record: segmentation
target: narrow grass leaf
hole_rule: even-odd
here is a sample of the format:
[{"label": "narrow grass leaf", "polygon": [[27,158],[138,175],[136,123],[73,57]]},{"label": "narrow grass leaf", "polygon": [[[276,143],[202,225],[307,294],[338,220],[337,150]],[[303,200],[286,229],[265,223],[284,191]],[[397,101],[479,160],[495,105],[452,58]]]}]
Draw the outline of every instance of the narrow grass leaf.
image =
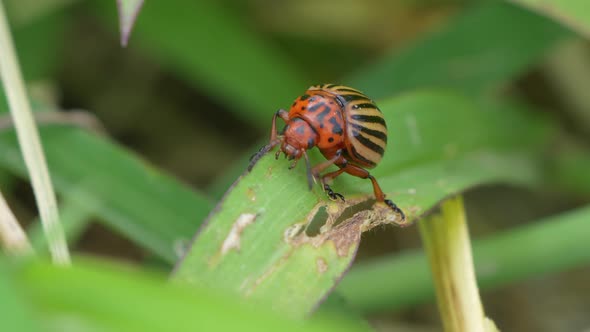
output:
[{"label": "narrow grass leaf", "polygon": [[[171,263],[178,259],[178,247],[189,240],[213,205],[204,196],[155,169],[129,152],[106,139],[78,128],[63,126],[47,126],[40,129],[55,186],[60,193],[113,229]],[[7,130],[0,133],[0,166],[26,177],[24,165],[19,153],[14,131]]]},{"label": "narrow grass leaf", "polygon": [[561,23],[571,28],[587,38],[590,38],[590,8],[586,0],[555,0],[550,2],[541,0],[509,0],[512,2],[523,6],[541,14],[549,17],[556,21]]},{"label": "narrow grass leaf", "polygon": [[33,120],[32,111],[28,98],[13,43],[3,5],[0,2],[0,47],[3,51],[3,55],[0,59],[0,74],[9,105],[11,115],[15,124],[19,145],[31,182],[35,196],[37,206],[48,242],[51,254],[55,263],[66,265],[70,262],[68,247],[58,218],[57,203],[37,128]]},{"label": "narrow grass leaf", "polygon": [[0,246],[8,253],[19,255],[28,254],[32,253],[32,248],[26,234],[17,220],[1,192],[0,193]]},{"label": "narrow grass leaf", "polygon": [[472,8],[461,14],[445,28],[429,36],[398,52],[393,53],[347,77],[346,82],[378,99],[388,97],[397,93],[414,89],[441,87],[458,89],[470,94],[479,94],[494,91],[498,86],[509,82],[540,60],[555,42],[568,35],[565,29],[548,19],[512,5],[500,2],[490,2]]}]

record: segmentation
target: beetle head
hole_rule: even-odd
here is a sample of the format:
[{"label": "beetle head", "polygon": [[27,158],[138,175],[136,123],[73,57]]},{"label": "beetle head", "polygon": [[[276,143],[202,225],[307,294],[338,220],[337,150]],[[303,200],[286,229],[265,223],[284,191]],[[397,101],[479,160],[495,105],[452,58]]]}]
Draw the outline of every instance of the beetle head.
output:
[{"label": "beetle head", "polygon": [[317,135],[307,122],[300,118],[294,118],[286,125],[283,137],[283,141],[281,145],[281,149],[289,159],[299,159],[304,151],[313,148],[317,143]]}]

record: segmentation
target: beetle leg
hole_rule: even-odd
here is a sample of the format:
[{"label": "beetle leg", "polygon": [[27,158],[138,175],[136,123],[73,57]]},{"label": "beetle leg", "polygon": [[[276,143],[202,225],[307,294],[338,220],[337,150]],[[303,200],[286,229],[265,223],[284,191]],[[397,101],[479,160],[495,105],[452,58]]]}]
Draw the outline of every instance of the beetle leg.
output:
[{"label": "beetle leg", "polygon": [[405,220],[405,215],[401,209],[394,203],[391,200],[385,199],[385,195],[381,189],[376,179],[366,170],[360,167],[354,165],[348,164],[341,169],[349,174],[365,179],[370,179],[372,183],[375,197],[378,202],[383,202],[389,206],[393,211],[397,213],[401,216],[402,220]]},{"label": "beetle leg", "polygon": [[288,168],[290,170],[294,169],[296,166],[299,160],[299,158],[295,159],[293,157],[290,157],[289,160],[293,160],[294,159],[294,160],[290,165]]},{"label": "beetle leg", "polygon": [[302,152],[305,159],[306,165],[306,169],[308,184],[309,190],[311,190],[313,185],[313,181],[314,179],[312,171],[311,166],[308,155],[307,156],[306,150],[302,150],[304,151]]},{"label": "beetle leg", "polygon": [[345,201],[345,199],[343,195],[339,193],[334,192],[329,185],[325,184],[324,185],[324,190],[331,200],[337,200],[339,197],[344,203]]},{"label": "beetle leg", "polygon": [[250,162],[248,168],[248,172],[250,172],[254,166],[258,161],[261,157],[271,150],[278,144],[280,143],[280,139],[277,138],[261,148],[259,151],[250,157]]},{"label": "beetle leg", "polygon": [[326,174],[321,177],[321,181],[323,185],[323,188],[326,193],[332,200],[337,200],[335,199],[339,198],[343,201],[345,201],[344,196],[339,193],[334,192],[331,188],[326,182],[328,180],[330,181],[344,172],[343,168],[339,169],[339,170],[332,172]]},{"label": "beetle leg", "polygon": [[[281,138],[278,137],[276,127],[276,122],[277,116],[284,120],[286,123],[288,120],[288,112],[283,109],[279,109],[274,115],[272,121],[271,131],[271,135],[269,143],[261,148],[257,153],[253,154],[250,158],[250,162],[248,167],[248,171],[250,172],[259,159],[265,154],[271,150],[277,145],[281,142]],[[279,150],[274,157],[277,159],[281,151]]]},{"label": "beetle leg", "polygon": [[339,164],[343,162],[343,159],[341,155],[341,150],[339,150],[333,157],[317,165],[312,168],[312,173],[314,177],[319,179],[320,178],[319,174],[324,170],[333,164]]},{"label": "beetle leg", "polygon": [[279,109],[274,115],[272,121],[271,132],[271,136],[270,140],[271,142],[275,140],[277,138],[277,134],[276,123],[277,116],[284,120],[287,123],[289,119],[287,111],[283,109]]}]

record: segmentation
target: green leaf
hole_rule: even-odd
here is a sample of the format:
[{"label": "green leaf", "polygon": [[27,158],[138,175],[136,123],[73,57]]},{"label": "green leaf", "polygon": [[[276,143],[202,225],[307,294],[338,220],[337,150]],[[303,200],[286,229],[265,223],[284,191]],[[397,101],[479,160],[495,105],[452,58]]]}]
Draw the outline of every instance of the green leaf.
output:
[{"label": "green leaf", "polygon": [[[329,316],[319,317],[310,322],[292,321],[264,308],[245,304],[238,300],[208,290],[167,283],[167,279],[163,276],[136,270],[126,266],[118,266],[85,259],[76,259],[73,267],[66,269],[60,268],[41,262],[33,262],[13,271],[15,283],[25,295],[29,303],[36,308],[46,326],[52,331],[63,331],[76,325],[77,330],[108,331],[260,331],[261,327],[269,331],[367,331],[350,326],[346,317]],[[0,303],[6,300],[1,296]]]},{"label": "green leaf", "polygon": [[[289,61],[288,57],[254,31],[235,13],[220,2],[210,1],[192,1],[177,0],[173,1],[148,1],[142,9],[141,16],[134,28],[134,39],[140,47],[145,49],[166,68],[172,70],[181,77],[191,82],[238,114],[255,125],[266,127],[273,111],[290,103],[301,92],[310,85],[300,70]],[[96,10],[109,26],[115,22],[109,2],[95,0]]]},{"label": "green leaf", "polygon": [[2,317],[2,329],[6,331],[32,332],[40,330],[36,320],[33,319],[33,315],[30,306],[23,300],[21,292],[15,288],[15,282],[9,272],[9,266],[10,265],[3,261],[0,264],[0,317]]},{"label": "green leaf", "polygon": [[581,195],[586,195],[590,194],[590,175],[588,171],[590,168],[590,152],[575,148],[563,151],[554,161],[552,168],[552,173],[549,178],[556,182],[556,184],[563,188]]},{"label": "green leaf", "polygon": [[540,13],[549,17],[569,27],[588,38],[590,38],[590,8],[586,0],[554,0],[549,2],[541,0],[510,0],[513,2]]},{"label": "green leaf", "polygon": [[[336,179],[332,188],[346,195],[346,203],[330,202],[317,185],[311,193],[307,187],[303,166],[291,171],[287,170],[288,162],[276,161],[270,155],[261,159],[252,172],[240,178],[226,195],[197,237],[185,258],[177,268],[175,278],[188,281],[203,287],[221,288],[271,304],[276,309],[301,317],[310,312],[333,287],[351,263],[360,239],[360,233],[377,225],[397,222],[391,212],[380,205],[372,209],[369,201],[372,191],[369,181],[345,176]],[[495,106],[484,108],[464,98],[446,93],[425,92],[404,95],[380,104],[389,126],[390,143],[384,158],[374,173],[386,192],[413,220],[446,196],[481,183],[501,181],[518,184],[536,183],[539,178],[533,155],[548,131],[544,122],[515,107]]]},{"label": "green leaf", "polygon": [[555,42],[567,35],[566,31],[552,21],[512,5],[493,1],[469,10],[449,24],[446,28],[418,41],[412,46],[386,56],[381,60],[348,77],[346,81],[353,86],[366,92],[374,99],[384,98],[403,91],[436,87],[455,88],[470,94],[476,94],[488,92],[509,81],[523,72],[533,64],[541,59],[546,52]]},{"label": "green leaf", "polygon": [[[40,127],[42,141],[53,182],[58,192],[65,196],[87,213],[99,217],[102,222],[171,263],[176,261],[178,253],[175,247],[189,240],[211,208],[211,204],[205,197],[163,174],[106,139],[77,128],[58,126]],[[13,130],[0,132],[0,165],[22,176],[26,174]]]},{"label": "green leaf", "polygon": [[[55,8],[48,12],[36,13],[37,17],[33,17],[29,19],[19,18],[25,15],[33,12],[37,10],[34,10],[27,13],[25,9],[17,11],[21,14],[11,15],[9,8],[7,8],[12,23],[11,28],[15,45],[24,76],[27,81],[33,80],[46,79],[49,75],[53,74],[59,63],[61,46],[63,39],[67,19],[64,8]],[[14,1],[13,7],[17,7],[21,4]],[[11,16],[21,16],[14,18]]]},{"label": "green leaf", "polygon": [[[590,235],[590,206],[534,222],[487,238],[473,241],[473,249],[478,285],[483,289],[490,289],[551,273],[556,273],[573,267],[586,265],[590,258],[587,242]],[[345,298],[353,307],[364,312],[388,311],[410,307],[433,299],[434,291],[426,258],[422,252],[409,251],[356,265],[337,288],[339,294]],[[391,276],[395,276],[395,282],[391,282]]]}]

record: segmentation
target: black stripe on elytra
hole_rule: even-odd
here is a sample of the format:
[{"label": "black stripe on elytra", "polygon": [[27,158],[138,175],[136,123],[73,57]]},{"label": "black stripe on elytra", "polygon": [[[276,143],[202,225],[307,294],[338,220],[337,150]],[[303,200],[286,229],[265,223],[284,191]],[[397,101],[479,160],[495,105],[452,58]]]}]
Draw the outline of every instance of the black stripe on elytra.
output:
[{"label": "black stripe on elytra", "polygon": [[332,133],[338,135],[342,135],[343,133],[342,127],[341,127],[336,118],[337,117],[333,117],[329,119],[329,122],[333,125],[332,128]]},{"label": "black stripe on elytra", "polygon": [[366,101],[368,100],[367,97],[359,94],[343,94],[345,95],[340,95],[347,103],[350,102],[357,101],[361,100]]},{"label": "black stripe on elytra", "polygon": [[354,158],[359,160],[369,165],[376,165],[376,163],[375,162],[370,160],[358,153],[358,152],[354,146],[351,146],[352,152]]},{"label": "black stripe on elytra", "polygon": [[307,94],[305,94],[299,97],[301,98],[298,98],[302,101],[303,101],[309,98],[311,96]]},{"label": "black stripe on elytra", "polygon": [[334,99],[338,104],[341,109],[343,109],[347,103],[347,102],[342,96],[335,94],[333,95],[337,98],[334,98]]},{"label": "black stripe on elytra", "polygon": [[362,109],[375,109],[380,112],[380,111],[376,106],[374,103],[362,103],[360,104],[354,104],[355,108]]},{"label": "black stripe on elytra", "polygon": [[362,114],[353,114],[350,119],[361,121],[359,122],[377,123],[381,124],[385,127],[385,122],[382,116],[360,115]]},{"label": "black stripe on elytra", "polygon": [[345,87],[341,87],[334,90],[341,92],[349,92],[359,94],[359,95],[362,94],[360,91],[350,88]]},{"label": "black stripe on elytra", "polygon": [[357,130],[375,137],[380,139],[385,142],[387,142],[387,135],[385,132],[377,130],[370,129],[360,125],[354,123],[350,123],[351,127]]},{"label": "black stripe on elytra", "polygon": [[360,134],[359,132],[353,131],[353,134],[356,139],[362,144],[366,147],[380,154],[381,155],[383,155],[384,151],[384,149],[369,139]]}]

